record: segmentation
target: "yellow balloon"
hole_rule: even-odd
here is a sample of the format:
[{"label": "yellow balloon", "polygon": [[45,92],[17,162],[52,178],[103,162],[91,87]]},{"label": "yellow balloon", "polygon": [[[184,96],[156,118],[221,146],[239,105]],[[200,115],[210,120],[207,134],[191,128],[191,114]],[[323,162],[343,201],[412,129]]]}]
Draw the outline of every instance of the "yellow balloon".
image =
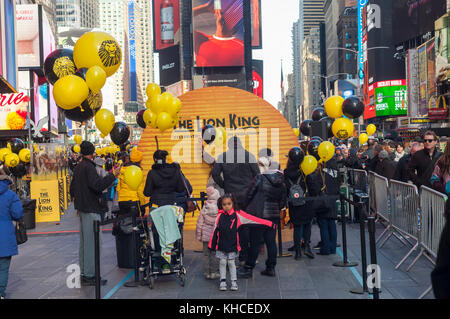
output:
[{"label": "yellow balloon", "polygon": [[147,109],[143,114],[143,119],[146,124],[147,125],[152,128],[156,128],[157,115],[149,109]]},{"label": "yellow balloon", "polygon": [[157,127],[158,128],[163,132],[168,129],[173,127],[172,122],[173,124],[173,120],[171,116],[171,115],[165,112],[162,112],[158,114],[156,123]]},{"label": "yellow balloon", "polygon": [[6,148],[2,148],[1,150],[0,148],[0,161],[4,162],[5,160],[5,156],[8,154],[12,153],[10,149]]},{"label": "yellow balloon", "polygon": [[147,97],[151,98],[152,96],[156,95],[160,95],[161,93],[161,89],[159,85],[155,83],[151,83],[147,85],[146,90]]},{"label": "yellow balloon", "polygon": [[344,100],[345,99],[340,96],[331,96],[326,100],[324,105],[325,111],[328,117],[335,118],[335,119],[339,118],[343,116],[342,103],[343,105]]},{"label": "yellow balloon", "polygon": [[335,137],[341,140],[344,140],[350,138],[353,134],[354,130],[354,126],[353,122],[349,119],[345,118],[338,118],[333,122],[332,127],[332,131]]},{"label": "yellow balloon", "polygon": [[108,77],[115,73],[120,66],[122,57],[121,49],[117,41],[110,35],[106,33],[97,31],[87,32],[78,39],[74,46],[73,53],[74,60],[77,68],[90,68],[94,66],[100,66],[106,73],[107,77]]},{"label": "yellow balloon", "polygon": [[179,122],[179,116],[176,114],[175,116],[171,116],[172,118],[172,127],[175,127]]},{"label": "yellow balloon", "polygon": [[359,139],[359,143],[361,144],[365,144],[368,140],[368,135],[366,133],[362,133],[361,135],[360,133]]},{"label": "yellow balloon", "polygon": [[106,137],[107,134],[105,134],[101,133],[101,137],[102,139]]},{"label": "yellow balloon", "polygon": [[178,99],[173,97],[171,101],[166,105],[166,112],[170,114],[172,117],[176,117],[181,108],[181,100]]},{"label": "yellow balloon", "polygon": [[18,165],[20,160],[18,155],[14,153],[10,153],[5,156],[5,165],[12,168]]},{"label": "yellow balloon", "polygon": [[305,156],[300,166],[301,169],[306,176],[312,174],[317,168],[318,163],[315,157],[310,155],[306,155],[308,156]]},{"label": "yellow balloon", "polygon": [[165,112],[165,107],[167,107],[163,104],[162,97],[161,95],[157,95],[153,97],[150,103],[150,110],[157,115],[162,112]]},{"label": "yellow balloon", "polygon": [[82,137],[79,135],[74,135],[73,139],[75,142],[76,143],[79,145],[82,143]]},{"label": "yellow balloon", "polygon": [[96,94],[100,91],[106,82],[106,77],[107,79],[106,72],[99,66],[94,66],[90,67],[87,71],[85,77],[87,85],[92,92]]},{"label": "yellow balloon", "polygon": [[124,174],[124,180],[125,182],[131,190],[136,191],[137,191],[143,180],[143,174],[141,168],[138,167],[134,165],[133,165],[126,167]]},{"label": "yellow balloon", "polygon": [[68,110],[75,108],[79,106],[88,98],[89,94],[89,88],[85,81],[81,77],[74,75],[69,75],[62,78],[55,82],[53,89],[53,96],[56,104],[63,109]]},{"label": "yellow balloon", "polygon": [[30,162],[30,158],[31,154],[30,150],[26,148],[24,148],[18,152],[20,153],[18,154],[21,161],[25,163],[29,163]]},{"label": "yellow balloon", "polygon": [[110,111],[106,109],[101,109],[96,113],[95,118],[95,124],[96,126],[104,136],[108,135],[110,133],[114,126],[115,122],[115,118],[114,114]]},{"label": "yellow balloon", "polygon": [[321,143],[318,148],[318,153],[320,157],[320,162],[326,162],[330,160],[331,160],[335,153],[335,147],[332,143],[328,141],[325,141]]},{"label": "yellow balloon", "polygon": [[167,112],[172,103],[174,98],[172,94],[169,92],[165,92],[161,94],[161,102],[164,106],[164,111]]},{"label": "yellow balloon", "polygon": [[371,124],[367,126],[366,130],[368,135],[373,135],[376,131],[376,126],[373,124]]},{"label": "yellow balloon", "polygon": [[73,149],[75,153],[79,153],[81,150],[80,146],[78,144],[74,146]]},{"label": "yellow balloon", "polygon": [[294,134],[298,137],[300,133],[300,132],[298,128],[293,128],[293,130]]}]

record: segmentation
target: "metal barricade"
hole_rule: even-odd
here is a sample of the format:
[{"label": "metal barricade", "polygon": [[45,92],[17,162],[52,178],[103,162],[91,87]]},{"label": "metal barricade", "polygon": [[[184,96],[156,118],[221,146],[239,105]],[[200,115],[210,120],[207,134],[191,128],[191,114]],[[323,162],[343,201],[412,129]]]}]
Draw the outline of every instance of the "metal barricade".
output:
[{"label": "metal barricade", "polygon": [[388,179],[375,173],[371,172],[369,176],[370,181],[369,188],[372,188],[371,199],[373,202],[373,207],[376,214],[377,220],[383,222],[388,224],[383,226],[387,227],[379,236],[376,241],[378,242],[385,234],[391,228],[390,215],[390,204],[389,187],[389,183]]},{"label": "metal barricade", "polygon": [[368,193],[368,180],[367,171],[358,169],[348,169],[348,174],[349,176],[348,183],[352,188],[353,192],[357,192]]},{"label": "metal barricade", "polygon": [[419,244],[420,232],[419,227],[420,209],[419,211],[420,204],[418,191],[416,186],[414,185],[394,180],[390,180],[389,190],[391,207],[390,224],[390,233],[381,244],[380,247],[384,245],[389,238],[393,235],[399,239],[403,244],[407,245],[401,236],[412,238],[414,241],[413,246],[410,250],[395,267],[397,270],[409,256],[418,248]]}]

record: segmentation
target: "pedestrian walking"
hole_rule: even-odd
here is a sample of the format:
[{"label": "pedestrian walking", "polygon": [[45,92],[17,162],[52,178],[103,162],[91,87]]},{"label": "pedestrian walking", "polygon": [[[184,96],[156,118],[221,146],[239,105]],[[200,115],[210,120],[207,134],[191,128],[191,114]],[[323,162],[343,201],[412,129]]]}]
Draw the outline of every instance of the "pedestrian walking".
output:
[{"label": "pedestrian walking", "polygon": [[218,204],[219,211],[209,244],[209,248],[216,251],[216,256],[219,260],[220,282],[219,289],[223,291],[228,289],[226,278],[227,271],[226,270],[228,264],[231,280],[231,290],[238,290],[235,260],[241,248],[238,239],[238,230],[241,226],[247,224],[264,225],[275,229],[276,225],[269,221],[255,217],[240,210],[235,199],[233,194],[226,194],[219,199]]},{"label": "pedestrian walking", "polygon": [[[244,209],[251,215],[271,221],[274,225],[279,225],[280,221],[280,213],[286,204],[286,188],[283,173],[277,169],[274,169],[269,157],[260,157],[258,162],[261,170],[261,174],[256,176],[250,186],[247,192],[247,205]],[[276,230],[263,226],[251,226],[249,229],[250,249],[245,264],[238,272],[238,277],[244,278],[248,278],[252,277],[252,272],[256,264],[259,252],[260,243],[264,242],[267,248],[267,252],[266,269],[260,273],[265,276],[275,276],[275,268],[277,261]]]},{"label": "pedestrian walking", "polygon": [[416,152],[412,157],[409,163],[408,168],[408,176],[417,187],[419,189],[421,185],[431,187],[430,179],[432,175],[435,165],[437,161],[442,154],[436,147],[438,141],[438,137],[436,136],[435,132],[431,131],[427,131],[424,135],[424,149]]},{"label": "pedestrian walking", "polygon": [[[87,141],[83,141],[80,146],[83,159],[75,168],[72,182],[70,186],[70,193],[74,201],[74,206],[80,217],[80,239],[79,262],[81,270],[81,281],[82,285],[95,285],[94,238],[93,222],[101,220],[100,214],[104,211],[100,201],[102,192],[113,184],[120,171],[115,169],[114,173],[109,173],[101,179],[98,175],[94,161],[95,148],[93,144]],[[106,279],[101,279],[100,285],[106,285]]]},{"label": "pedestrian walking", "polygon": [[0,169],[0,201],[2,204],[0,208],[0,299],[6,299],[6,289],[8,282],[9,272],[12,256],[18,255],[18,246],[16,241],[15,230],[13,223],[13,221],[17,221],[23,218],[23,208],[20,200],[16,193],[15,193],[8,188],[11,183],[12,185],[12,179],[4,173],[3,164]]},{"label": "pedestrian walking", "polygon": [[218,260],[215,256],[214,250],[210,249],[208,246],[216,220],[218,213],[218,206],[217,202],[220,197],[219,191],[211,186],[206,189],[207,198],[198,218],[196,226],[196,237],[198,241],[202,242],[203,246],[203,256],[204,274],[206,279],[217,279],[221,277],[218,271]]}]

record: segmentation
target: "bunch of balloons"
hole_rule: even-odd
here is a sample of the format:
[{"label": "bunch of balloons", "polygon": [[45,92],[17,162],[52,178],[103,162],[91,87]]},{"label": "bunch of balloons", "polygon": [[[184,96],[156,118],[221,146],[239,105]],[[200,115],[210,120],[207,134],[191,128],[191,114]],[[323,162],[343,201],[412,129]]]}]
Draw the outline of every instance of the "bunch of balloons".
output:
[{"label": "bunch of balloons", "polygon": [[93,117],[102,106],[103,99],[101,90],[105,83],[107,78],[114,74],[120,66],[122,58],[122,53],[118,42],[110,35],[106,33],[97,31],[94,31],[86,33],[79,38],[75,44],[73,51],[69,49],[58,49],[49,54],[45,60],[44,65],[44,74],[47,81],[53,85],[53,96],[56,103],[63,110],[66,117],[74,121],[83,122]]},{"label": "bunch of balloons", "polygon": [[358,118],[363,114],[364,110],[364,105],[358,98],[354,97],[350,97],[344,100],[341,96],[332,96],[325,101],[325,110],[328,116],[335,119],[332,125],[332,132],[335,137],[341,140],[344,140],[349,138],[353,135],[354,127],[352,119]]},{"label": "bunch of balloons", "polygon": [[25,148],[25,144],[21,139],[17,138],[13,138],[9,143],[8,141],[7,148],[0,148],[0,161],[5,164],[6,167],[8,167],[13,175],[20,178],[26,175],[27,171],[26,164],[30,163],[31,153],[29,149]]},{"label": "bunch of balloons", "polygon": [[366,131],[368,133],[361,133],[359,136],[359,142],[361,145],[366,143],[368,141],[369,137],[369,136],[373,135],[376,131],[376,126],[373,124],[371,124],[367,126]]},{"label": "bunch of balloons", "polygon": [[146,92],[148,99],[146,103],[147,108],[142,114],[142,121],[137,119],[138,124],[143,121],[146,125],[152,128],[156,128],[163,132],[166,130],[175,126],[179,119],[178,115],[182,105],[181,100],[175,97],[170,92],[165,92],[161,94],[161,88],[156,83],[151,83],[146,87]]}]

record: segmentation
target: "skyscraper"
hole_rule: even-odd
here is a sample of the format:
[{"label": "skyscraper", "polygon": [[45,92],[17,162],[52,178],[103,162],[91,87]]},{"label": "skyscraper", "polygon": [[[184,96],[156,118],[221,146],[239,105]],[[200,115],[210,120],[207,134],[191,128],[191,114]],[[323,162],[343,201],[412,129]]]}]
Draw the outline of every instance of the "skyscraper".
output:
[{"label": "skyscraper", "polygon": [[59,27],[89,28],[94,28],[99,26],[99,5],[98,0],[56,0],[56,22]]},{"label": "skyscraper", "polygon": [[304,38],[303,43],[302,55],[303,97],[303,114],[305,118],[302,120],[311,118],[312,109],[321,105],[321,80],[320,71],[321,73],[320,64],[320,32],[319,28],[310,28],[310,34]]},{"label": "skyscraper", "polygon": [[302,20],[298,19],[300,20],[293,24],[292,33],[293,58],[293,76],[292,80],[294,88],[294,104],[296,108],[300,108],[302,104],[302,90],[303,92],[302,83],[302,47],[303,39],[302,24]]},{"label": "skyscraper", "polygon": [[303,6],[301,12],[303,16],[303,22],[304,36],[310,35],[310,30],[315,27],[319,27],[320,22],[324,21],[324,13],[323,9],[324,5],[324,0],[303,0]]}]

